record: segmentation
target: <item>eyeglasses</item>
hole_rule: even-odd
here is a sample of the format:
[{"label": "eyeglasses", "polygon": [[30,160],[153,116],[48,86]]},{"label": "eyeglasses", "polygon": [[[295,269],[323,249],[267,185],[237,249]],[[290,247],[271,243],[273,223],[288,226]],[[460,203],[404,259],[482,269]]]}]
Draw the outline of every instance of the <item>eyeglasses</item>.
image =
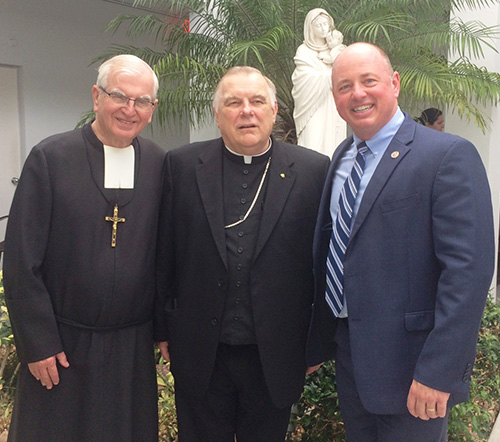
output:
[{"label": "eyeglasses", "polygon": [[123,106],[127,106],[130,101],[134,102],[134,106],[138,109],[143,110],[149,109],[154,106],[155,103],[148,99],[140,97],[135,99],[127,97],[127,96],[117,91],[109,92],[99,85],[100,90],[106,94],[117,104]]}]

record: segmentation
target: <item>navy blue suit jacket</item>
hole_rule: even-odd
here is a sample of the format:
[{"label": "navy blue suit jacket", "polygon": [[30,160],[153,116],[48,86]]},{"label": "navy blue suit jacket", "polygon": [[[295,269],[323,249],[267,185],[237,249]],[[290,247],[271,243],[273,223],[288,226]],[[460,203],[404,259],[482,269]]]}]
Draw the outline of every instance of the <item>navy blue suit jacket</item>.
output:
[{"label": "navy blue suit jacket", "polygon": [[[494,237],[490,190],[482,162],[474,146],[465,139],[425,128],[406,115],[404,122],[389,145],[364,194],[353,228],[344,263],[345,273],[344,284],[349,316],[349,330],[354,374],[361,399],[367,411],[383,414],[404,413],[410,385],[414,379],[432,388],[451,393],[450,405],[466,400],[475,353],[479,326],[493,272],[494,260]],[[332,180],[339,160],[352,142],[351,136],[341,144],[334,154],[321,201],[314,241],[315,298],[307,348],[307,361],[310,366],[334,358],[335,353],[334,335],[337,321],[324,300],[326,257],[332,222],[329,209]]]}]

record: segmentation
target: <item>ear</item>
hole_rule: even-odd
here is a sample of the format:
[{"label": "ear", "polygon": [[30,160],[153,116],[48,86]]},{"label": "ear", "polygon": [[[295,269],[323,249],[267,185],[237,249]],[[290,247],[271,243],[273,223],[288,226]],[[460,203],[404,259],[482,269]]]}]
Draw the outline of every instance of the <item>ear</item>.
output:
[{"label": "ear", "polygon": [[99,87],[96,85],[95,84],[92,88],[93,104],[93,108],[94,112],[98,112],[98,101],[100,93]]},{"label": "ear", "polygon": [[212,107],[214,114],[217,127],[220,129],[219,122],[219,116],[217,110],[216,111],[215,107]]},{"label": "ear", "polygon": [[155,99],[154,104],[152,108],[152,109],[148,122],[148,124],[152,122],[152,119],[153,115],[158,103],[158,99]]},{"label": "ear", "polygon": [[392,76],[392,83],[394,90],[395,98],[397,98],[399,97],[400,89],[400,76],[398,72],[396,71],[395,70]]}]

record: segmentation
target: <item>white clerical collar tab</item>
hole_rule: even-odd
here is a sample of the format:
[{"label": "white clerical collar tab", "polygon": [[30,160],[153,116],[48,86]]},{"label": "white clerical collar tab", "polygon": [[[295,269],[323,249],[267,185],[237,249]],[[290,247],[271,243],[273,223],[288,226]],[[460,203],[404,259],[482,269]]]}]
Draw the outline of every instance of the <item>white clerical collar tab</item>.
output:
[{"label": "white clerical collar tab", "polygon": [[225,146],[226,149],[231,153],[236,156],[238,156],[243,157],[245,165],[246,164],[252,164],[252,161],[253,157],[259,157],[264,155],[271,149],[272,145],[272,140],[273,139],[269,138],[269,147],[263,152],[259,154],[253,155],[246,155],[238,153],[232,150],[226,145]]},{"label": "white clerical collar tab", "polygon": [[132,145],[122,148],[118,148],[106,145],[104,145],[104,187],[109,188],[134,189],[135,156],[134,149]]}]

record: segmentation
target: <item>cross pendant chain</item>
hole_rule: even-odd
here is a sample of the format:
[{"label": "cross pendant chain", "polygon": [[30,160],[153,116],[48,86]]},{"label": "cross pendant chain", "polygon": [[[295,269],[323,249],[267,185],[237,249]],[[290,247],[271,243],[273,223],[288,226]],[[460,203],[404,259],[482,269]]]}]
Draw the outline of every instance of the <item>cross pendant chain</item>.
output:
[{"label": "cross pendant chain", "polygon": [[118,215],[118,205],[115,205],[114,208],[113,213],[113,217],[106,216],[104,221],[108,221],[113,223],[112,230],[112,234],[111,247],[116,247],[117,231],[117,226],[119,222],[125,222],[125,218],[119,218]]}]

